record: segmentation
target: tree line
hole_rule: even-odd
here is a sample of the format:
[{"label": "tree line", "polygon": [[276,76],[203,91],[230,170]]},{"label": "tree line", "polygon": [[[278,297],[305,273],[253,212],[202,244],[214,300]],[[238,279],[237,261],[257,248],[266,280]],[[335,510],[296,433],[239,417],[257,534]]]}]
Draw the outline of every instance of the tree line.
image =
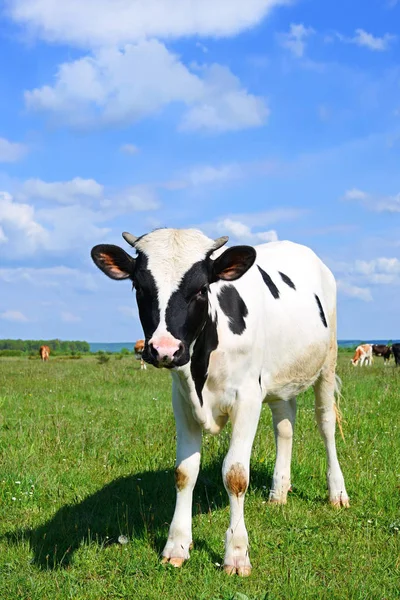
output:
[{"label": "tree line", "polygon": [[90,346],[88,342],[84,341],[66,341],[57,339],[49,340],[28,340],[2,339],[0,342],[0,351],[3,355],[7,352],[26,354],[38,353],[40,346],[45,345],[49,346],[52,354],[56,355],[59,354],[84,353],[90,353]]}]

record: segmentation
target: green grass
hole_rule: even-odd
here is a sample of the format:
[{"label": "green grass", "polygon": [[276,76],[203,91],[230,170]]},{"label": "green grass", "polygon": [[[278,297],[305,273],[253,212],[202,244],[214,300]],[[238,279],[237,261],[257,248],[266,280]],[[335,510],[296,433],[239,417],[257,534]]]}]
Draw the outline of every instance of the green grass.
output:
[{"label": "green grass", "polygon": [[[229,522],[228,500],[221,479],[221,465],[229,444],[229,426],[219,437],[204,436],[201,474],[195,490],[193,528],[195,546],[190,559],[180,570],[158,564],[174,506],[174,485],[175,431],[170,398],[170,379],[167,371],[138,371],[139,363],[130,358],[99,364],[95,358],[84,358],[79,361],[52,359],[46,364],[25,359],[0,359],[0,596],[1,600],[90,599],[229,599],[234,598],[267,599],[391,599],[400,597],[400,530],[400,433],[400,369],[385,367],[378,358],[372,368],[353,369],[346,353],[340,356],[339,373],[343,380],[344,443],[338,435],[338,451],[351,501],[351,509],[336,511],[326,503],[325,453],[315,425],[311,391],[300,398],[292,468],[293,491],[286,507],[271,506],[266,503],[274,459],[274,445],[269,408],[264,407],[253,450],[251,483],[246,500],[246,519],[254,574],[248,579],[230,578],[221,571],[224,534]],[[128,544],[118,544],[120,534],[128,537]]]}]

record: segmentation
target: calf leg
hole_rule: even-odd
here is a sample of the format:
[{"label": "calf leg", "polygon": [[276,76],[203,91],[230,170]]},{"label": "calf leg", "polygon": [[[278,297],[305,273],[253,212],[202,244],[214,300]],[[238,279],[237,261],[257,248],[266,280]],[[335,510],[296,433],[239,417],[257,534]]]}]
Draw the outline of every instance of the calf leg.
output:
[{"label": "calf leg", "polygon": [[167,542],[162,553],[164,563],[170,563],[176,567],[180,567],[189,556],[189,550],[192,544],[192,503],[193,491],[198,475],[200,463],[200,454],[202,434],[200,425],[194,420],[190,408],[173,382],[173,406],[176,424],[177,438],[177,449],[175,475],[176,491],[176,504],[173,519],[171,523]]},{"label": "calf leg", "polygon": [[225,572],[231,575],[236,573],[241,576],[248,576],[251,572],[251,565],[248,550],[248,536],[244,520],[244,500],[249,481],[250,461],[251,451],[259,419],[261,407],[261,397],[258,389],[255,397],[246,400],[239,398],[231,414],[232,426],[232,435],[229,450],[224,460],[222,471],[225,488],[229,496],[230,508],[230,523],[225,538],[225,547],[224,568]]},{"label": "calf leg", "polygon": [[276,447],[276,459],[273,477],[269,497],[269,501],[273,503],[286,504],[287,498],[287,494],[291,486],[290,475],[293,437],[296,414],[296,397],[288,401],[281,400],[277,401],[273,401],[269,403],[272,415]]},{"label": "calf leg", "polygon": [[349,499],[346,490],[343,475],[338,461],[335,440],[336,413],[335,410],[335,375],[334,371],[327,372],[323,371],[316,383],[314,387],[315,395],[315,413],[318,426],[321,435],[324,442],[327,454],[327,482],[329,493],[329,498],[332,505],[338,507],[342,506],[349,507]]}]

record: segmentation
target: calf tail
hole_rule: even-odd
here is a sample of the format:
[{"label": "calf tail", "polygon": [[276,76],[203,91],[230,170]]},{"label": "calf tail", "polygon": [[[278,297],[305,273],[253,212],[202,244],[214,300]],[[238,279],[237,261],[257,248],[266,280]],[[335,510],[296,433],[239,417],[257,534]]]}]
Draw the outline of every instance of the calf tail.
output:
[{"label": "calf tail", "polygon": [[343,441],[345,441],[342,424],[343,420],[343,416],[339,406],[341,400],[343,396],[341,391],[342,387],[342,382],[339,376],[335,373],[335,387],[334,392],[335,396],[334,405],[334,409],[336,417],[336,421]]}]

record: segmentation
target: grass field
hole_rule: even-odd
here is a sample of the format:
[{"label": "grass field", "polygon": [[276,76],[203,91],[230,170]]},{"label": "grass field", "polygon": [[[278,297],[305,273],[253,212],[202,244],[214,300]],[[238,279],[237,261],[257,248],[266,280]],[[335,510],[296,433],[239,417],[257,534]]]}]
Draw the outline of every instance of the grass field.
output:
[{"label": "grass field", "polygon": [[[221,571],[224,534],[229,522],[228,502],[220,472],[229,439],[229,426],[219,437],[204,436],[202,470],[195,490],[193,528],[195,548],[182,570],[158,564],[174,508],[174,483],[175,433],[170,396],[170,374],[150,368],[143,373],[132,357],[100,364],[92,357],[74,361],[55,359],[46,364],[25,359],[0,359],[0,600],[91,599],[265,599],[387,599],[400,598],[400,369],[384,366],[378,358],[372,368],[353,369],[346,353],[340,356],[339,373],[343,381],[344,443],[338,435],[338,451],[351,501],[351,509],[335,511],[326,503],[325,454],[314,420],[312,392],[300,397],[292,471],[293,490],[285,507],[267,505],[268,485],[273,469],[274,445],[269,408],[264,407],[253,450],[251,482],[246,501],[246,519],[251,547],[252,575],[249,579],[230,578]],[[127,536],[126,544],[117,543],[120,535]]]}]

